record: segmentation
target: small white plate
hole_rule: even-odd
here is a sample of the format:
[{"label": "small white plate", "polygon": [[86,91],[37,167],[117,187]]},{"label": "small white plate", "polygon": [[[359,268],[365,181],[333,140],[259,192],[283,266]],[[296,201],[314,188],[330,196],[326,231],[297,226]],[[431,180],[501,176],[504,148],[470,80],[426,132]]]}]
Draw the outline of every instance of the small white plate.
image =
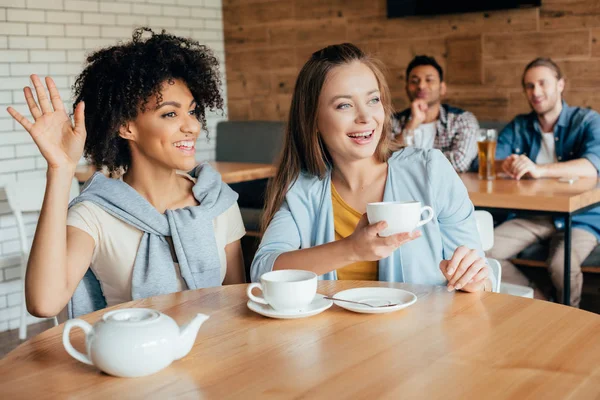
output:
[{"label": "small white plate", "polygon": [[301,310],[295,311],[287,311],[285,312],[274,310],[271,306],[258,303],[248,299],[247,307],[251,310],[266,317],[284,319],[292,319],[303,318],[313,316],[322,312],[329,308],[333,305],[333,301],[324,298],[324,295],[317,293],[314,299],[308,306]]},{"label": "small white plate", "polygon": [[367,303],[373,305],[377,305],[381,306],[391,304],[398,304],[397,306],[385,307],[370,307],[366,305],[362,305],[338,301],[333,301],[336,305],[351,311],[361,313],[370,313],[375,314],[393,312],[407,307],[413,304],[417,301],[417,296],[413,293],[402,289],[379,287],[365,287],[346,290],[336,293],[333,297],[340,299]]}]

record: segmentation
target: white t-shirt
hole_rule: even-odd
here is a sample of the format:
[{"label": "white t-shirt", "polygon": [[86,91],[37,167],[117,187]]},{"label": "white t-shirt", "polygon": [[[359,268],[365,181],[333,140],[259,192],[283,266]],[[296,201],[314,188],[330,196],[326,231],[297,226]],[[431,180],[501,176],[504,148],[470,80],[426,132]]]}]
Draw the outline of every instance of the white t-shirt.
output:
[{"label": "white t-shirt", "polygon": [[555,163],[557,162],[557,158],[555,150],[555,140],[553,132],[543,132],[542,135],[541,145],[540,150],[536,159],[535,163],[540,165],[544,164]]},{"label": "white t-shirt", "polygon": [[437,130],[437,122],[430,122],[432,123],[421,124],[414,132],[414,147],[419,148],[425,149],[429,149],[433,148],[436,134]]},{"label": "white t-shirt", "polygon": [[[131,284],[134,262],[143,232],[111,215],[93,203],[85,201],[75,205],[68,210],[67,225],[73,226],[82,230],[90,235],[95,240],[95,246],[90,267],[100,282],[108,306],[131,301]],[[239,207],[236,202],[227,210],[213,220],[213,225],[221,268],[221,281],[224,279],[227,267],[226,262],[225,246],[240,239],[246,234]],[[173,266],[180,281],[180,290],[188,289],[180,274],[178,265],[174,262]]]}]

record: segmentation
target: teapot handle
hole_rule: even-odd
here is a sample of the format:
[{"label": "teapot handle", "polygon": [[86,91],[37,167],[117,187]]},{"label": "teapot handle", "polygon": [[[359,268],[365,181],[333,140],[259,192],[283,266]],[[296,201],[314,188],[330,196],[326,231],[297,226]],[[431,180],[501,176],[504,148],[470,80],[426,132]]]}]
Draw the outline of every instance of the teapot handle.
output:
[{"label": "teapot handle", "polygon": [[81,362],[86,364],[93,365],[88,355],[82,353],[76,350],[71,344],[69,335],[72,328],[77,327],[81,328],[85,332],[85,337],[86,349],[87,345],[89,336],[92,331],[92,326],[88,323],[80,319],[74,319],[66,321],[64,329],[63,334],[63,344],[66,350],[72,357]]}]

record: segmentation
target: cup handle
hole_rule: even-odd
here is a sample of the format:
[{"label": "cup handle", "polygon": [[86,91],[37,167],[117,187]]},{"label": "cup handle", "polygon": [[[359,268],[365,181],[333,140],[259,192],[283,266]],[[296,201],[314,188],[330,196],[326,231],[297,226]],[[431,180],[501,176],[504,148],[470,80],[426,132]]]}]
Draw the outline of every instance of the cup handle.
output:
[{"label": "cup handle", "polygon": [[429,206],[425,206],[421,208],[420,213],[421,215],[423,212],[424,211],[428,211],[429,214],[427,218],[423,220],[419,221],[419,222],[416,227],[417,228],[431,221],[434,215],[433,209]]},{"label": "cup handle", "polygon": [[82,353],[76,350],[71,344],[69,335],[72,328],[77,327],[81,328],[85,332],[85,337],[86,349],[89,338],[89,336],[92,331],[92,326],[88,323],[80,319],[73,319],[67,321],[64,328],[63,335],[63,344],[66,350],[72,357],[81,362],[89,365],[93,365],[93,364],[88,355]]},{"label": "cup handle", "polygon": [[252,283],[248,286],[247,290],[247,294],[250,299],[255,302],[261,304],[268,305],[268,304],[264,298],[260,297],[258,297],[252,294],[252,290],[255,288],[259,288],[262,292],[262,285],[259,283]]}]

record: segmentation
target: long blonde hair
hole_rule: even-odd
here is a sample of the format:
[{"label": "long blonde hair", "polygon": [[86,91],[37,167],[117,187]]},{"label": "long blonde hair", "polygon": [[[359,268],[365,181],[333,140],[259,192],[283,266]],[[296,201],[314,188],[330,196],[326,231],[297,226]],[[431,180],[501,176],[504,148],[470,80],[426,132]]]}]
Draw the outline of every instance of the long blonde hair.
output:
[{"label": "long blonde hair", "polygon": [[344,44],[332,45],[315,52],[302,68],[296,81],[286,128],[284,146],[280,156],[276,175],[271,181],[267,191],[265,208],[261,224],[264,231],[281,205],[289,189],[302,171],[323,179],[326,173],[333,165],[331,157],[317,130],[317,116],[320,93],[328,73],[335,67],[358,61],[369,67],[375,75],[379,86],[381,102],[384,108],[385,118],[381,137],[374,153],[378,161],[386,162],[391,155],[394,145],[391,145],[391,119],[393,111],[390,91],[385,77],[382,63],[366,54],[353,44],[345,43]]}]

